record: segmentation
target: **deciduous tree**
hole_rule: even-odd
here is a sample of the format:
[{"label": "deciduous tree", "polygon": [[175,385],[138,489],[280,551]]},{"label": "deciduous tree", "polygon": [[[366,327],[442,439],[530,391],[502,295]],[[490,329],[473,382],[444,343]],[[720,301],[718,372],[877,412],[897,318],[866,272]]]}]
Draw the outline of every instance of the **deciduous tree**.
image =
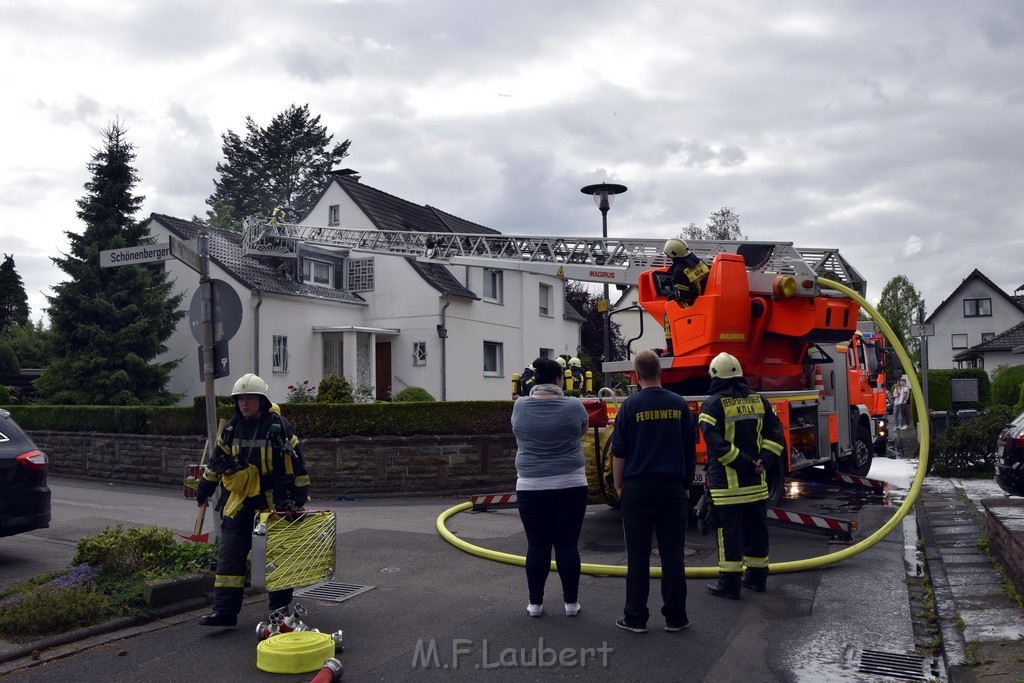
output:
[{"label": "deciduous tree", "polygon": [[86,193],[78,202],[78,218],[86,225],[82,233],[67,231],[71,253],[52,259],[70,278],[53,287],[55,294],[49,297],[53,357],[36,383],[41,400],[49,403],[87,405],[130,405],[171,403],[177,398],[166,390],[169,374],[179,361],[157,363],[151,362],[167,350],[165,343],[185,313],[179,310],[181,295],[171,295],[171,284],[161,270],[140,266],[99,267],[99,251],[139,245],[149,241],[144,224],[134,220],[144,198],[133,193],[139,177],[132,164],[136,155],[121,122],[114,122],[103,132],[104,146],[95,152],[88,166],[92,178],[85,184]]},{"label": "deciduous tree", "polygon": [[[601,361],[604,357],[604,314],[598,311],[598,303],[602,297],[586,288],[583,284],[573,281],[567,281],[565,292],[566,300],[584,319],[581,329],[581,347],[580,358],[586,363],[586,359],[592,359],[594,366],[594,391],[603,386],[603,375],[600,371]],[[620,325],[612,320],[611,325],[611,360],[625,360],[625,344],[622,338]]]},{"label": "deciduous tree", "polygon": [[679,236],[683,239],[716,240],[742,240],[746,239],[741,230],[739,216],[729,207],[724,207],[712,213],[707,220],[704,228],[698,227],[695,223],[691,223],[682,230]]},{"label": "deciduous tree", "polygon": [[[881,315],[892,328],[898,339],[904,346],[915,365],[920,363],[920,344],[918,338],[908,336],[909,326],[918,321],[918,310],[924,303],[921,294],[905,275],[897,275],[890,279],[883,288],[877,308]],[[893,352],[886,367],[888,377],[897,377],[896,373],[898,360]]]}]

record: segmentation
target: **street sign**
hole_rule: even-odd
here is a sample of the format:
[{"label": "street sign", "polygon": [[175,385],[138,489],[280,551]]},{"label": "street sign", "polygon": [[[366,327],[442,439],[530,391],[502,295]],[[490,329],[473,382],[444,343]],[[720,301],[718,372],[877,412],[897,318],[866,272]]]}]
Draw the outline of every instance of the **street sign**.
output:
[{"label": "street sign", "polygon": [[188,266],[199,274],[203,274],[203,259],[201,255],[187,243],[173,236],[169,236],[169,250],[171,255]]},{"label": "street sign", "polygon": [[159,242],[154,244],[130,247],[100,251],[100,266],[104,268],[109,267],[117,267],[127,265],[136,265],[153,262],[162,262],[172,257],[168,242]]},{"label": "street sign", "polygon": [[[214,378],[217,379],[230,375],[228,340],[222,340],[214,343],[213,348],[214,374]],[[204,348],[200,345],[198,349],[200,381],[205,381],[204,357],[203,356]]]},{"label": "street sign", "polygon": [[[240,326],[242,318],[242,307],[240,299],[235,290],[225,281],[211,278],[210,283],[212,290],[212,323],[213,341],[230,340],[237,332]],[[204,295],[208,288],[201,283],[191,299],[188,315],[191,332],[198,343],[203,344],[202,334]]]},{"label": "street sign", "polygon": [[909,330],[909,336],[914,337],[926,337],[935,336],[935,331],[934,324],[925,324],[911,324]]}]

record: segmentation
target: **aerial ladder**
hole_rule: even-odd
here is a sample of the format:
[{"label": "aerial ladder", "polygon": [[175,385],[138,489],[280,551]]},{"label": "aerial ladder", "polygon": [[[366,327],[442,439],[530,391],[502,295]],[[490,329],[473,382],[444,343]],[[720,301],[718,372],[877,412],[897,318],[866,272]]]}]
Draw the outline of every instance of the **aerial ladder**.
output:
[{"label": "aerial ladder", "polygon": [[[298,257],[304,245],[347,252],[401,256],[422,262],[518,271],[580,281],[637,287],[639,306],[672,330],[674,356],[661,357],[663,385],[686,397],[697,410],[708,383],[706,368],[713,357],[724,350],[738,358],[752,387],[769,397],[790,433],[783,471],[784,476],[817,464],[864,477],[872,454],[870,410],[854,403],[843,357],[857,331],[859,304],[844,295],[819,285],[819,276],[836,281],[863,295],[867,281],[833,248],[799,248],[788,242],[688,240],[689,249],[711,267],[702,295],[688,308],[670,298],[672,286],[667,271],[672,262],[663,252],[664,240],[506,235],[488,232],[472,233],[391,231],[282,223],[247,218],[243,229],[242,254],[273,264]],[[631,362],[606,361],[601,370],[632,374]],[[781,498],[782,476],[771,487],[774,500]],[[821,368],[829,368],[828,382],[823,382]],[[877,487],[877,482],[866,480],[868,487]]]}]

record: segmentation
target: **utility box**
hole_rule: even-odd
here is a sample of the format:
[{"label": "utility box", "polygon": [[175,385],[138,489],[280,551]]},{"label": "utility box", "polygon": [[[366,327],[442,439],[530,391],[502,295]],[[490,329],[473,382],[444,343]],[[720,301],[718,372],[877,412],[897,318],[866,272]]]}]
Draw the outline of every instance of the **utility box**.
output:
[{"label": "utility box", "polygon": [[969,403],[979,401],[979,390],[977,378],[963,378],[959,379],[951,379],[951,397],[952,403]]}]

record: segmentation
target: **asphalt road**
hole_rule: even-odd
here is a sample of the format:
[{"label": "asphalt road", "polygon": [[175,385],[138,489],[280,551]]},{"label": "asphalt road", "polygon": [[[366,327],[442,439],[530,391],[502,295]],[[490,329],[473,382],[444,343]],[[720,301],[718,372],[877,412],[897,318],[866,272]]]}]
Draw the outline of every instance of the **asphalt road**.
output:
[{"label": "asphalt road", "polygon": [[[549,578],[547,612],[540,620],[526,616],[526,586],[522,568],[478,558],[456,549],[436,533],[437,516],[463,499],[317,501],[338,512],[338,581],[373,588],[342,602],[308,601],[309,623],[325,632],[344,630],[345,680],[516,680],[557,679],[766,681],[871,680],[856,670],[858,654],[865,649],[904,653],[914,649],[906,584],[905,539],[900,529],[867,551],[827,569],[771,576],[767,594],[745,594],[742,601],[719,600],[704,593],[705,580],[688,580],[691,629],[673,634],[662,632],[657,581],[652,582],[650,633],[632,634],[613,627],[624,598],[623,578],[584,575],[580,590],[581,614],[572,620],[562,615],[556,576]],[[269,674],[256,669],[255,624],[266,617],[265,601],[257,599],[244,607],[238,630],[219,630],[195,626],[198,612],[106,640],[90,649],[0,676],[2,681],[178,681],[200,679],[231,681],[308,681],[313,675]],[[195,522],[195,506],[175,490],[139,488],[53,478],[54,521],[51,528],[0,541],[0,586],[67,565],[74,552],[74,541],[112,524],[161,524],[187,535]],[[787,506],[856,517],[861,539],[888,520],[896,508],[862,495],[839,494],[821,487],[795,486]],[[460,538],[494,550],[522,554],[526,544],[514,510],[454,515],[447,527]],[[584,563],[624,564],[625,556],[618,513],[601,505],[589,509],[581,539]],[[841,549],[821,536],[772,528],[772,561],[812,557]],[[713,566],[716,560],[711,541],[690,530],[686,554],[690,566]]]}]

